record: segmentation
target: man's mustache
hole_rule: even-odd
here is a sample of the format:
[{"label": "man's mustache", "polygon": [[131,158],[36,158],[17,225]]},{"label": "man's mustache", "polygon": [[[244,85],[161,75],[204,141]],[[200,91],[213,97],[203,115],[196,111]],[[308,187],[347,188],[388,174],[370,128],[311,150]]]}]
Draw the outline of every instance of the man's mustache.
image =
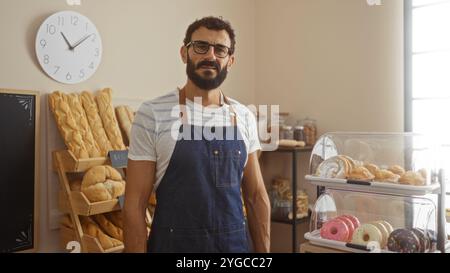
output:
[{"label": "man's mustache", "polygon": [[220,66],[217,62],[211,61],[202,61],[197,64],[196,69],[198,69],[202,67],[203,66],[209,66],[213,67],[218,71],[220,71]]}]

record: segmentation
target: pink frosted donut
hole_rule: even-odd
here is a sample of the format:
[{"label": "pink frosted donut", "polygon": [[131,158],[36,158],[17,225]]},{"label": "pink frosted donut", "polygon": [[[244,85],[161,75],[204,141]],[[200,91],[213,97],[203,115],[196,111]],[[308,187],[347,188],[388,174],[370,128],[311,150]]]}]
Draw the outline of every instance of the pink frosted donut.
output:
[{"label": "pink frosted donut", "polygon": [[331,240],[340,241],[346,242],[349,237],[349,229],[348,227],[343,220],[339,219],[333,219],[326,222],[325,222],[320,231],[320,234],[322,238]]},{"label": "pink frosted donut", "polygon": [[354,229],[356,229],[361,225],[360,222],[356,216],[350,215],[343,215],[339,217],[343,217],[347,218],[352,221],[353,225],[354,225]]},{"label": "pink frosted donut", "polygon": [[334,219],[339,219],[343,221],[347,226],[349,230],[349,236],[346,241],[349,242],[351,241],[353,233],[355,229],[353,222],[348,218],[346,217],[340,216]]}]

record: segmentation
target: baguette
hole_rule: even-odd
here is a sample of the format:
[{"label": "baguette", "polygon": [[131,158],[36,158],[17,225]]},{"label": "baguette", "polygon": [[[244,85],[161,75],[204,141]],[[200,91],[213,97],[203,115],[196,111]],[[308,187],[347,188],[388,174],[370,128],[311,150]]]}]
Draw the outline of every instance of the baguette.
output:
[{"label": "baguette", "polygon": [[110,221],[116,226],[120,228],[123,228],[123,215],[122,211],[115,211],[105,214],[105,215],[108,219]]},{"label": "baguette", "polygon": [[101,214],[97,214],[99,215],[94,215],[94,219],[97,224],[99,225],[103,232],[104,232],[109,236],[118,240],[123,241],[123,231],[121,227],[116,226],[110,221],[108,219],[105,215]]},{"label": "baguette", "polygon": [[83,230],[83,232],[89,235],[98,239],[102,247],[102,248],[106,250],[111,248],[116,247],[123,245],[123,243],[122,242],[107,235],[106,235],[94,221],[88,217],[81,217],[81,222]]},{"label": "baguette", "polygon": [[89,126],[90,126],[93,137],[98,145],[101,155],[106,157],[109,151],[113,150],[112,146],[107,136],[100,117],[98,108],[93,95],[89,92],[85,91],[81,93],[81,99],[83,107],[85,111]]},{"label": "baguette", "polygon": [[134,118],[134,114],[132,110],[129,106],[117,106],[115,109],[116,114],[120,129],[121,129],[122,134],[125,144],[129,145],[131,129]]},{"label": "baguette", "polygon": [[78,94],[71,94],[69,95],[64,95],[67,99],[70,108],[77,125],[77,128],[82,137],[84,143],[89,154],[90,158],[100,157],[101,155],[100,151],[96,142],[93,137],[91,129],[89,126],[86,115],[83,108],[80,100]]},{"label": "baguette", "polygon": [[83,138],[78,129],[76,121],[72,113],[66,97],[59,91],[56,91],[48,96],[48,100],[50,108],[55,118],[56,123],[62,137],[66,145],[76,158],[80,159],[84,159],[89,158],[89,154],[84,142],[83,143]]},{"label": "baguette", "polygon": [[99,92],[99,94],[95,97],[99,111],[100,116],[109,140],[114,150],[125,150],[126,148],[124,144],[117,120],[115,116],[114,109],[112,105],[112,91],[109,87]]}]

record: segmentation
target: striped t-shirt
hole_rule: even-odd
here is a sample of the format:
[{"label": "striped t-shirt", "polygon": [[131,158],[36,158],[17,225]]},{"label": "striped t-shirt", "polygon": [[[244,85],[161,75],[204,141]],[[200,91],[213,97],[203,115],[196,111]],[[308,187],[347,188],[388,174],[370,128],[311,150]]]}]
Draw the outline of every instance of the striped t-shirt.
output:
[{"label": "striped t-shirt", "polygon": [[[128,157],[133,160],[140,161],[156,161],[156,178],[154,188],[156,190],[164,175],[168,166],[176,143],[180,135],[178,130],[181,123],[179,115],[179,93],[178,89],[168,94],[149,101],[144,102],[140,107],[135,117],[131,131],[130,144]],[[186,99],[186,111],[188,124],[193,124],[197,126],[213,126],[220,127],[233,125],[230,113],[230,105],[224,104],[219,107],[204,107],[200,104]],[[237,127],[245,144],[248,155],[260,149],[261,149],[258,136],[256,119],[254,115],[248,108],[234,100],[227,97],[236,115]]]}]

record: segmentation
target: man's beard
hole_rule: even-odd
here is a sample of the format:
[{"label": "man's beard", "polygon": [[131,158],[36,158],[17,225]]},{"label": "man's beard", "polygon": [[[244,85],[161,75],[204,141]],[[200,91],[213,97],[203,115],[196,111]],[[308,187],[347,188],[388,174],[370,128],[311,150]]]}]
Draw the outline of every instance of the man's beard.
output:
[{"label": "man's beard", "polygon": [[[226,67],[221,69],[219,63],[212,61],[202,61],[195,65],[187,55],[187,61],[186,72],[189,79],[198,87],[203,90],[209,91],[217,88],[223,83],[227,76],[227,71]],[[198,69],[203,65],[215,67],[217,73],[216,77],[212,78],[205,78],[197,73],[196,74],[196,69]],[[205,71],[206,76],[211,73],[210,71]]]}]

